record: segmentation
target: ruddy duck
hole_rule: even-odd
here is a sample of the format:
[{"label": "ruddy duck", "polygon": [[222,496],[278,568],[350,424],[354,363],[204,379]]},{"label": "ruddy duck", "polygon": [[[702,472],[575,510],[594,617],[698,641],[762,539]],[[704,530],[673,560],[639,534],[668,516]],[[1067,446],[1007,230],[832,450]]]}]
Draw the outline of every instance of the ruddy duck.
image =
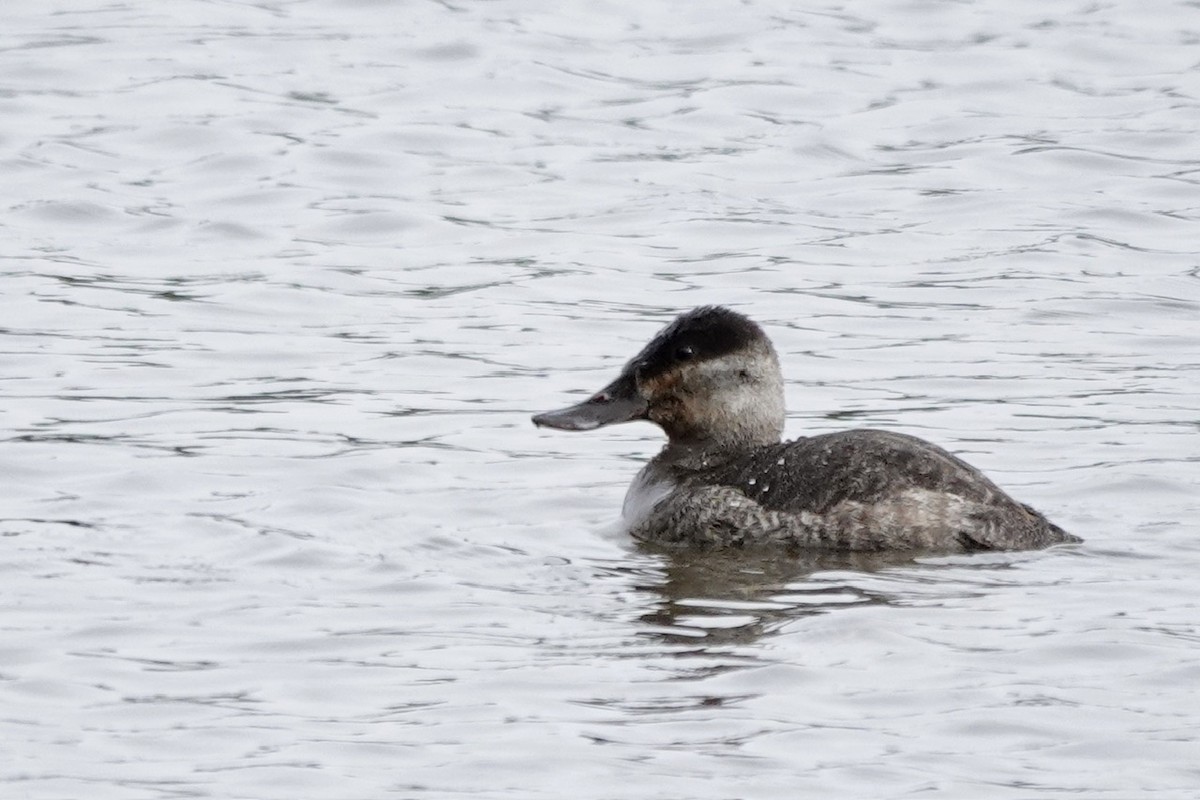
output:
[{"label": "ruddy duck", "polygon": [[626,497],[622,514],[632,536],[658,545],[730,548],[769,545],[808,549],[858,551],[907,550],[956,551],[1029,549],[1082,540],[1060,529],[1035,510],[1011,498],[981,472],[936,445],[908,435],[864,428],[780,442],[785,421],[783,383],[776,351],[761,328],[745,316],[723,307],[700,307],[678,317],[629,362],[614,381],[581,404],[533,416],[534,424],[565,430],[586,430],[634,420],[651,420],[668,435],[666,446],[638,473]]}]

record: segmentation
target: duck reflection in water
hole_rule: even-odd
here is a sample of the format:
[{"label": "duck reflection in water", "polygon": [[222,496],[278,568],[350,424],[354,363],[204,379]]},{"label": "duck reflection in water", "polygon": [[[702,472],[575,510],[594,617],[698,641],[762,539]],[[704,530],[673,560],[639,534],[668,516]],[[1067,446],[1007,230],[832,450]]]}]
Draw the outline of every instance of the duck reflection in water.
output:
[{"label": "duck reflection in water", "polygon": [[[855,585],[859,581],[839,579],[837,573],[848,571],[860,575],[911,562],[911,554],[891,553],[794,553],[782,559],[777,551],[759,549],[747,551],[669,549],[640,545],[639,550],[657,561],[657,567],[637,569],[642,579],[637,587],[654,597],[654,608],[640,617],[651,635],[674,643],[694,642],[704,650],[714,646],[752,643],[797,618],[867,605],[887,605],[894,600],[889,594]],[[809,578],[816,573],[828,573],[828,579],[810,582]]]}]

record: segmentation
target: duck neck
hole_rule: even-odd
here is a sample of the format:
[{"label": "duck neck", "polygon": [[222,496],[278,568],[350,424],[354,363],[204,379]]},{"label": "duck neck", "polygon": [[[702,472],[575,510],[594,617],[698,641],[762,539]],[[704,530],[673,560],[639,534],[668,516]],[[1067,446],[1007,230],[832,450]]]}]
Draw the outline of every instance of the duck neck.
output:
[{"label": "duck neck", "polygon": [[672,437],[654,460],[688,470],[706,469],[739,457],[754,449],[779,443],[782,433],[775,425],[768,429],[742,429],[726,431],[720,436]]}]

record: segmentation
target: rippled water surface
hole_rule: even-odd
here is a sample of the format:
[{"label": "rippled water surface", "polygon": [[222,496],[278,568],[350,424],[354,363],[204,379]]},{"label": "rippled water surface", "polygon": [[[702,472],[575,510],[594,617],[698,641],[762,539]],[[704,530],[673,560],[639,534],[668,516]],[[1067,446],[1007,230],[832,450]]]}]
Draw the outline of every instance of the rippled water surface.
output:
[{"label": "rippled water surface", "polygon": [[[160,0],[156,3],[6,0],[0,32],[0,185],[3,613],[0,641],[0,780],[5,798],[795,798],[799,797],[1194,798],[1200,790],[1200,524],[1200,10],[1194,2],[609,3]],[[534,430],[527,417],[595,389],[680,309],[725,302],[763,322],[779,347],[788,382],[789,435],[871,425],[914,433],[949,446],[1087,542],[1046,552],[890,561],[666,556],[637,548],[612,527],[628,480],[662,440],[649,425],[574,435]]]}]

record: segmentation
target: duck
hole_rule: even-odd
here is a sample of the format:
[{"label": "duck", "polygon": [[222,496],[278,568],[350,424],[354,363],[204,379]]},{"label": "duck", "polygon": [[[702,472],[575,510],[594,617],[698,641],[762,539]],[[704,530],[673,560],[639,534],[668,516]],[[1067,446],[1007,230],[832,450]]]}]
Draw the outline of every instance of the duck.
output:
[{"label": "duck", "polygon": [[631,481],[622,509],[622,524],[634,539],[664,548],[731,549],[781,547],[793,550],[859,552],[906,551],[966,552],[1027,550],[1083,541],[1048,520],[1043,514],[1009,496],[982,472],[941,447],[912,435],[876,429],[855,429],[782,440],[785,420],[784,385],[778,354],[764,330],[748,317],[725,306],[701,306],[679,315],[628,362],[613,381],[578,404],[532,416],[535,426],[568,431],[585,431],[632,421],[648,421],[660,427],[668,441]]}]

